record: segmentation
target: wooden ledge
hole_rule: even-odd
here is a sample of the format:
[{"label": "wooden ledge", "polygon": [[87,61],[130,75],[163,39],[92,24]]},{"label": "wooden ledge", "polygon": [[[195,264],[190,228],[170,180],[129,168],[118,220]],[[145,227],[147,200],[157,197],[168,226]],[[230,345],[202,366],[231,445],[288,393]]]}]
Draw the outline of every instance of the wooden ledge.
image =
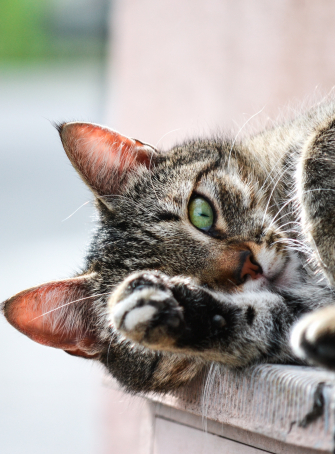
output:
[{"label": "wooden ledge", "polygon": [[[303,448],[293,452],[326,452],[333,453],[335,449],[334,437],[335,427],[335,373],[309,367],[276,365],[261,365],[252,367],[243,371],[233,371],[215,363],[210,369],[206,377],[200,378],[189,386],[179,390],[172,395],[162,396],[150,396],[150,399],[180,411],[187,412],[205,418],[203,428],[206,429],[206,419],[231,427],[269,438],[274,441],[283,442],[292,447]],[[270,452],[286,452],[278,444],[279,448]],[[167,414],[165,409],[162,414]]]},{"label": "wooden ledge", "polygon": [[[204,376],[199,377],[188,386],[180,389],[173,393],[165,396],[151,394],[144,397],[154,404],[152,408],[154,417],[199,429],[273,453],[293,453],[310,454],[335,452],[335,373],[309,367],[277,365],[259,365],[240,371],[234,371],[214,363]],[[115,387],[115,382],[107,376],[106,385]]]}]

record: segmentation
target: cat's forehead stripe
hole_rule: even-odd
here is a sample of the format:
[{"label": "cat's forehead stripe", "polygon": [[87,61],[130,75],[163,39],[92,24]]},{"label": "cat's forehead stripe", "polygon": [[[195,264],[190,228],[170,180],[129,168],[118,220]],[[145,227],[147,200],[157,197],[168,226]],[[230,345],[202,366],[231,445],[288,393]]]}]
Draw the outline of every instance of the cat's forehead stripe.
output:
[{"label": "cat's forehead stripe", "polygon": [[219,159],[216,160],[206,165],[198,174],[195,181],[195,185],[199,182],[200,182],[202,178],[203,178],[211,172],[212,172],[220,167],[221,163],[221,160]]},{"label": "cat's forehead stripe", "polygon": [[175,213],[169,212],[165,211],[167,212],[159,212],[157,215],[157,221],[160,222],[176,221],[180,221],[181,218]]}]

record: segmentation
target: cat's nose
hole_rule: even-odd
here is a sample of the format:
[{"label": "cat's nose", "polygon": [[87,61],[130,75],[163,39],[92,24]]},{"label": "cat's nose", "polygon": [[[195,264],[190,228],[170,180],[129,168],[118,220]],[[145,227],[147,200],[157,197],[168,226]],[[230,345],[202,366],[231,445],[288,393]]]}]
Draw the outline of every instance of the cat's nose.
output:
[{"label": "cat's nose", "polygon": [[263,272],[261,265],[258,264],[254,258],[252,253],[249,251],[244,251],[241,255],[242,261],[242,265],[240,269],[240,281],[241,283],[245,282],[248,276],[250,276],[252,280],[253,279],[257,279],[262,276]]}]

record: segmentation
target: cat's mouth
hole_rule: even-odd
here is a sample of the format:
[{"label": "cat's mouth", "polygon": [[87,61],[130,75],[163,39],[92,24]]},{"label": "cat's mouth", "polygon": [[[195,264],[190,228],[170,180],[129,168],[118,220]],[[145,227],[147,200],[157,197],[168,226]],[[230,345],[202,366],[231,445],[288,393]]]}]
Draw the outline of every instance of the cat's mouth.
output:
[{"label": "cat's mouth", "polygon": [[262,249],[257,256],[257,261],[262,268],[262,274],[256,279],[248,278],[243,286],[243,290],[259,290],[267,288],[283,288],[292,286],[292,284],[296,283],[299,278],[298,268],[299,266],[298,260],[293,254],[279,254],[275,251],[267,249]]}]

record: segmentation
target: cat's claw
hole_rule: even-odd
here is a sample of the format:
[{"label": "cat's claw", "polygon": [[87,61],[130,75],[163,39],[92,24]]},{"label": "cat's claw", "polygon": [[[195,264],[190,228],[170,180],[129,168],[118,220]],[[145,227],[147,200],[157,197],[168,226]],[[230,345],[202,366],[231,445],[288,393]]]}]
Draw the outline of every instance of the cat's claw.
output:
[{"label": "cat's claw", "polygon": [[113,294],[109,301],[109,305],[111,312],[111,319],[114,326],[118,330],[126,337],[138,343],[157,349],[165,348],[173,346],[183,328],[184,323],[183,316],[183,310],[174,298],[171,291],[166,286],[164,277],[157,273],[136,273],[125,280]]}]

